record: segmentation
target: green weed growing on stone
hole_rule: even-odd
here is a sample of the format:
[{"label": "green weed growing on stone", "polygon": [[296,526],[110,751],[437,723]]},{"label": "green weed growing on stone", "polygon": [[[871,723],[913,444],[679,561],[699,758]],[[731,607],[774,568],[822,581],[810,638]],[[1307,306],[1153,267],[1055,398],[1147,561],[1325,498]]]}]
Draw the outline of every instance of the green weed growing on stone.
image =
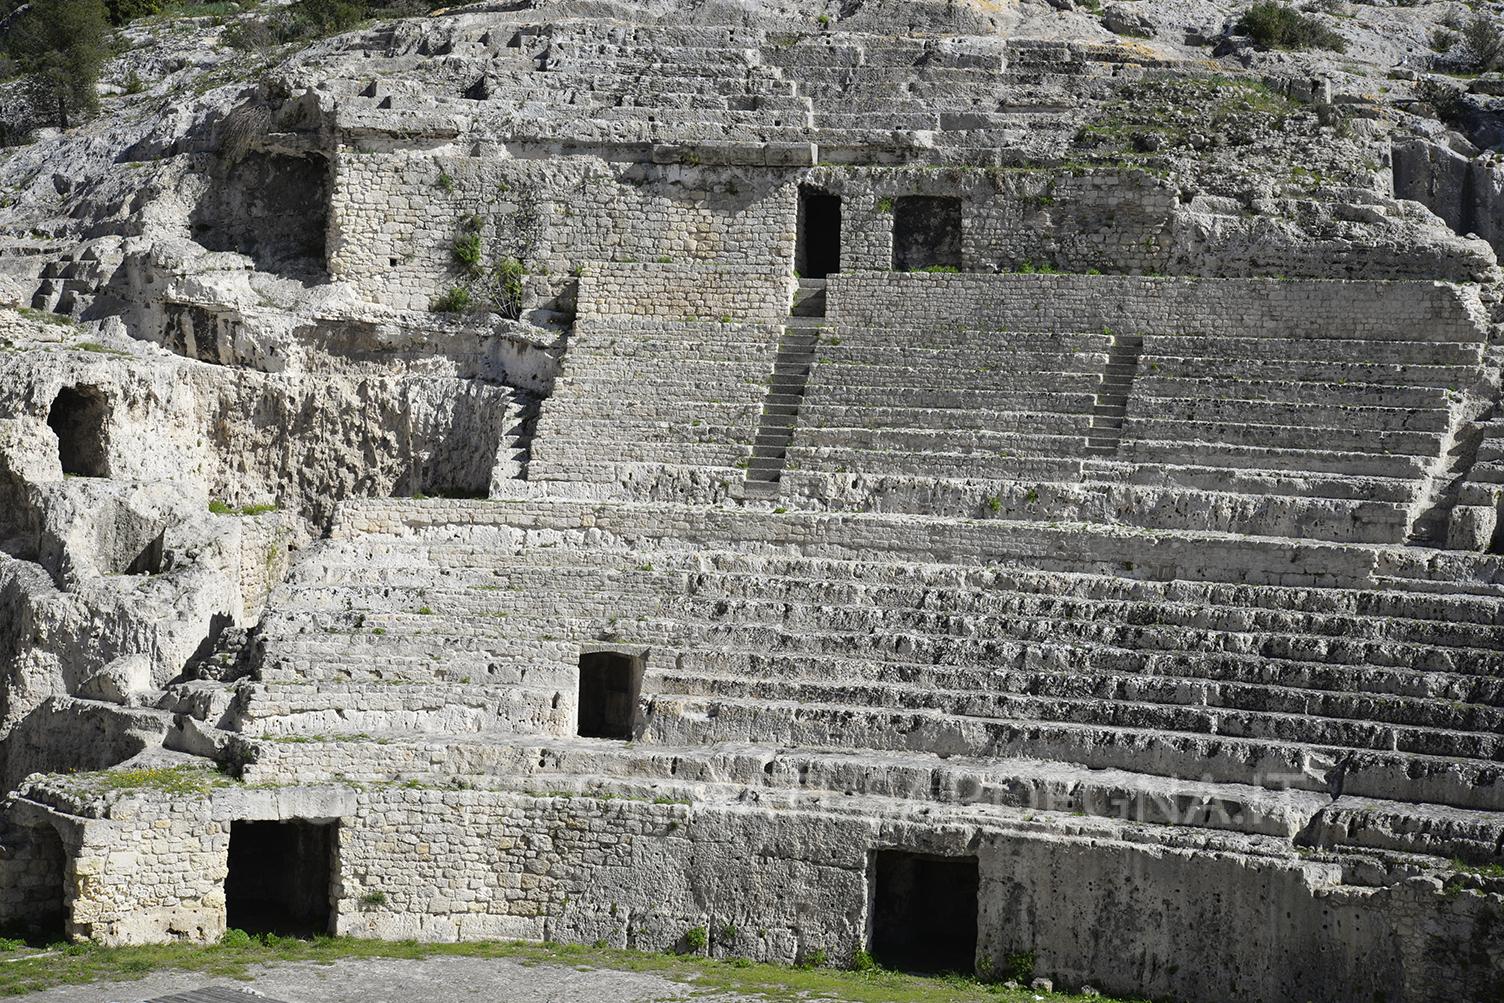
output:
[{"label": "green weed growing on stone", "polygon": [[431,312],[439,312],[458,313],[469,309],[471,302],[471,296],[468,289],[461,286],[453,286],[432,303]]}]

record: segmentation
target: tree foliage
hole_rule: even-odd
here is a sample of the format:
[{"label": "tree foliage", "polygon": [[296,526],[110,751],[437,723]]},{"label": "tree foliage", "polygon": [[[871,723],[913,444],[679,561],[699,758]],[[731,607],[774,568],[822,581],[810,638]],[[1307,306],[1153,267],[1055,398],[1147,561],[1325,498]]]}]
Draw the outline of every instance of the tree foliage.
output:
[{"label": "tree foliage", "polygon": [[106,5],[111,23],[115,25],[123,25],[135,19],[159,13],[161,9],[161,3],[157,0],[106,0]]},{"label": "tree foliage", "polygon": [[1464,25],[1461,35],[1472,70],[1476,72],[1486,72],[1504,68],[1504,26],[1495,18],[1486,13],[1478,13]]},{"label": "tree foliage", "polygon": [[1261,49],[1326,49],[1342,53],[1347,45],[1340,34],[1315,17],[1300,12],[1279,0],[1262,0],[1244,12],[1237,26],[1237,30],[1251,37]]},{"label": "tree foliage", "polygon": [[107,54],[107,37],[109,29],[106,9],[102,0],[33,0],[29,7],[14,18],[4,45],[21,72],[31,77],[39,95],[39,119],[50,120],[65,129],[79,119],[98,110],[96,83]]}]

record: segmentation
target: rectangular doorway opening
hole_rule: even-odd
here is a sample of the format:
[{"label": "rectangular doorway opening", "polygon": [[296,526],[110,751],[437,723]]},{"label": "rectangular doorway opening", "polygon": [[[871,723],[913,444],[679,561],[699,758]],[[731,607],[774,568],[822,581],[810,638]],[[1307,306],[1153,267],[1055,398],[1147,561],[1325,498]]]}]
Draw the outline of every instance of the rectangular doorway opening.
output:
[{"label": "rectangular doorway opening", "polygon": [[331,932],[331,889],[333,884],[337,822],[287,821],[234,821],[231,825],[228,871],[225,888],[228,927],[255,934],[308,937]]},{"label": "rectangular doorway opening", "polygon": [[975,970],[979,877],[977,857],[939,857],[893,850],[875,851],[872,861],[872,911],[870,949],[874,959],[884,967],[908,972],[972,974]]},{"label": "rectangular doorway opening", "polygon": [[897,199],[894,204],[893,221],[893,267],[895,271],[959,270],[962,264],[962,215],[960,198],[912,196]]},{"label": "rectangular doorway opening", "polygon": [[60,837],[51,826],[44,824],[38,827],[13,830],[8,841],[13,855],[30,863],[21,870],[17,887],[12,890],[24,907],[19,911],[22,918],[16,931],[30,943],[39,946],[53,944],[65,938],[68,915],[67,898],[67,854]]},{"label": "rectangular doorway opening", "polygon": [[626,740],[634,737],[643,670],[643,659],[618,652],[593,652],[581,654],[579,664],[578,721],[577,733],[583,737]]},{"label": "rectangular doorway opening", "polygon": [[800,187],[799,196],[796,259],[796,269],[801,277],[807,279],[822,279],[841,270],[841,254],[842,205],[840,197],[817,189]]}]

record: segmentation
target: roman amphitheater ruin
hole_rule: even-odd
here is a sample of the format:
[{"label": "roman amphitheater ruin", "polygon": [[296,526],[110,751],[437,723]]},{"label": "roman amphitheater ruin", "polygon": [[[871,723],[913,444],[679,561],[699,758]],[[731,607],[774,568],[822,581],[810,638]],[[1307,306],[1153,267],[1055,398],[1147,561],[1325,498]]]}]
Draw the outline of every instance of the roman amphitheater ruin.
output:
[{"label": "roman amphitheater ruin", "polygon": [[[101,121],[0,153],[0,301],[0,393],[0,923],[115,944],[218,939],[229,929],[430,940],[539,939],[843,965],[861,950],[897,969],[1047,977],[1058,988],[1191,1001],[1497,1000],[1504,991],[1504,428],[1499,389],[1504,166],[1427,110],[1426,78],[1365,41],[1350,56],[1257,53],[1211,24],[1138,38],[1068,0],[757,3],[499,0],[436,16],[380,21],[252,68],[241,54],[179,59],[221,28],[135,54],[146,91],[109,98]],[[1481,108],[1504,92],[1498,75],[1457,84]],[[1111,3],[1119,18],[1183,4]],[[1368,11],[1396,26],[1426,7]]]}]

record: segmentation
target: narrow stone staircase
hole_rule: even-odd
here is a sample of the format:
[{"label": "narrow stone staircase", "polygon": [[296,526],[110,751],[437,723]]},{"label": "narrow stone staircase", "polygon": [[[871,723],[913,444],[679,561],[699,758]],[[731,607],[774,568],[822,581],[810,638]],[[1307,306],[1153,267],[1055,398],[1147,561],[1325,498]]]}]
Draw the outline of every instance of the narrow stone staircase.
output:
[{"label": "narrow stone staircase", "polygon": [[1407,545],[1442,548],[1448,545],[1448,529],[1452,510],[1458,504],[1464,485],[1471,479],[1490,480],[1489,463],[1479,465],[1478,461],[1489,454],[1489,440],[1497,434],[1497,425],[1484,416],[1478,420],[1462,420],[1449,437],[1436,472],[1429,481],[1425,495],[1419,502],[1419,512],[1412,524],[1406,540]]},{"label": "narrow stone staircase", "polygon": [[534,394],[518,392],[516,396],[517,410],[510,419],[510,426],[505,430],[502,451],[503,477],[507,479],[526,480],[532,452],[532,445],[536,432],[543,398]]},{"label": "narrow stone staircase", "polygon": [[751,498],[776,498],[787,460],[787,451],[793,437],[825,314],[826,281],[822,279],[800,279],[790,315],[784,326],[745,477],[744,496]]},{"label": "narrow stone staircase", "polygon": [[1143,347],[1142,335],[1115,334],[1113,338],[1107,362],[1094,403],[1085,453],[1095,456],[1110,456],[1116,454],[1124,429],[1128,399]]}]

